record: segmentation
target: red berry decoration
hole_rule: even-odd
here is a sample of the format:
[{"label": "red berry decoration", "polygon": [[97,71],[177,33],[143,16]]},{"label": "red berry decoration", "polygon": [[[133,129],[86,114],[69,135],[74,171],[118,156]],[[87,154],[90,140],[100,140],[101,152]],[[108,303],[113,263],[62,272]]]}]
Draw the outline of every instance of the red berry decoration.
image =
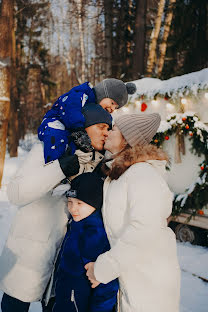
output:
[{"label": "red berry decoration", "polygon": [[169,140],[169,136],[165,136],[165,140]]},{"label": "red berry decoration", "polygon": [[188,129],[189,129],[189,125],[186,125],[185,128]]},{"label": "red berry decoration", "polygon": [[147,109],[147,105],[144,101],[141,105],[141,111],[143,112]]},{"label": "red berry decoration", "polygon": [[202,164],[201,169],[202,170],[204,170],[204,166]]},{"label": "red berry decoration", "polygon": [[198,209],[197,214],[202,215],[204,215],[204,211],[203,210],[199,210]]},{"label": "red berry decoration", "polygon": [[186,121],[186,119],[188,118],[184,117],[183,116],[182,121]]}]

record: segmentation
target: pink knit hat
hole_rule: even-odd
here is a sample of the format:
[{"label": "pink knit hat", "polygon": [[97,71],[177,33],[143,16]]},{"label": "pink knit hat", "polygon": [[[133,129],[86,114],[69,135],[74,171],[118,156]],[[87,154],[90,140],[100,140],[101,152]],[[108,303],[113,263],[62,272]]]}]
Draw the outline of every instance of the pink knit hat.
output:
[{"label": "pink knit hat", "polygon": [[127,114],[120,116],[115,120],[115,124],[119,129],[127,142],[132,147],[138,144],[138,145],[142,145],[142,146],[150,143],[151,142],[159,127],[161,119],[160,115],[157,113],[154,113],[150,114]]}]

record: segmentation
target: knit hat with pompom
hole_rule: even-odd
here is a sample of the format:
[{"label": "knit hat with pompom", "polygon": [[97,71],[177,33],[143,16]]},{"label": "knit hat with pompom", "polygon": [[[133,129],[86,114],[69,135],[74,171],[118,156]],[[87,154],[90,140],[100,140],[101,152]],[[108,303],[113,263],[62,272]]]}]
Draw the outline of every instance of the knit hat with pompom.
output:
[{"label": "knit hat with pompom", "polygon": [[128,98],[128,94],[134,94],[136,91],[136,85],[133,83],[126,83],[126,85],[123,81],[113,78],[107,78],[102,81],[95,86],[94,89],[98,104],[101,100],[105,98],[109,98],[113,100],[118,104],[119,108],[120,108],[126,104],[127,104]]}]

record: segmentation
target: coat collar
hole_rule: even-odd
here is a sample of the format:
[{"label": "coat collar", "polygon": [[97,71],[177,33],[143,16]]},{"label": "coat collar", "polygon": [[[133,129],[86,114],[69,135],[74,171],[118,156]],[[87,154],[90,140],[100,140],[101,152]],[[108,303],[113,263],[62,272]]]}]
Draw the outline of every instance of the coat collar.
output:
[{"label": "coat collar", "polygon": [[84,226],[85,225],[90,224],[94,224],[96,223],[97,225],[97,220],[100,219],[100,220],[102,219],[101,212],[100,210],[95,210],[94,212],[87,217],[79,221],[74,221],[72,218],[71,224],[72,228],[80,228]]}]

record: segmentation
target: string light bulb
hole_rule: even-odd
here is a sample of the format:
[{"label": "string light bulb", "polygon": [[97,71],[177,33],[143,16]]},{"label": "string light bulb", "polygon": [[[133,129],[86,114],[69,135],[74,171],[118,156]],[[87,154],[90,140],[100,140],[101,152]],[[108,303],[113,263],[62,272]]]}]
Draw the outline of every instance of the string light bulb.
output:
[{"label": "string light bulb", "polygon": [[157,106],[158,106],[159,102],[158,100],[153,100],[151,101],[152,105]]},{"label": "string light bulb", "polygon": [[169,111],[173,109],[174,107],[174,105],[168,102],[166,105],[166,107]]},{"label": "string light bulb", "polygon": [[187,104],[187,99],[183,98],[182,97],[181,102],[183,105]]},{"label": "string light bulb", "polygon": [[134,103],[138,106],[142,105],[141,104],[141,101],[138,100]]},{"label": "string light bulb", "polygon": [[128,107],[124,107],[122,108],[123,112],[127,113],[129,110],[129,108]]}]

